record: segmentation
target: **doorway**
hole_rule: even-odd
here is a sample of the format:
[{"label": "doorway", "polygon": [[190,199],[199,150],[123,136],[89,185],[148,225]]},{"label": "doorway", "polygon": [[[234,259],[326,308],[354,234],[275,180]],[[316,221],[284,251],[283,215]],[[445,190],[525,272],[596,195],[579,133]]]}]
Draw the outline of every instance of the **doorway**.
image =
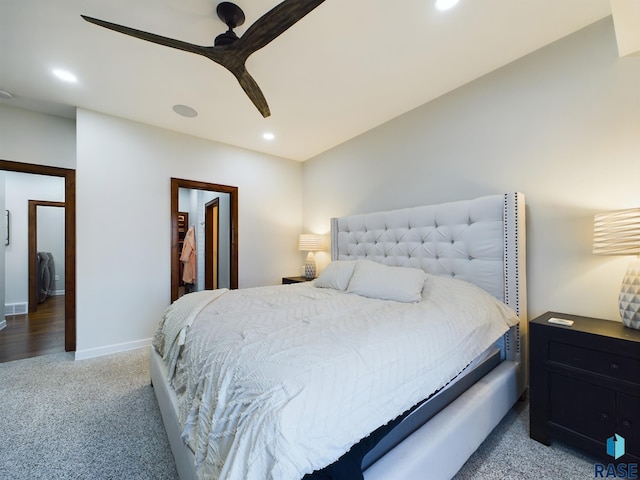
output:
[{"label": "doorway", "polygon": [[[213,250],[215,243],[213,229],[210,233],[212,243],[203,256],[207,261],[204,267],[206,273],[208,265],[219,277],[222,261],[220,248],[224,240],[228,247],[228,273],[228,286],[233,289],[238,287],[238,187],[175,178],[171,178],[171,302],[178,299],[181,291],[180,284],[180,268],[181,264],[180,259],[181,253],[180,218],[184,218],[184,212],[180,207],[180,191],[186,189],[210,193],[215,192],[228,197],[228,228],[221,228],[219,219],[223,216],[220,202],[218,208],[218,215],[217,238],[218,238],[216,267],[212,268],[212,264],[215,257]],[[202,226],[205,231],[210,229],[205,227],[207,222],[206,215],[208,210],[204,207],[204,216],[200,218],[190,215],[189,228]],[[215,216],[215,211],[212,203],[210,215]],[[211,282],[215,278],[216,274],[212,273]],[[218,279],[218,288],[223,285]],[[208,203],[215,202],[212,198]],[[214,220],[210,218],[210,225]],[[207,242],[205,237],[203,244]]]},{"label": "doorway", "polygon": [[[49,253],[41,250],[51,250],[51,248],[42,248],[42,242],[39,242],[38,219],[38,207],[42,207],[65,208],[65,202],[57,202],[37,200],[29,200],[28,205],[28,311],[30,314],[35,313],[38,309],[38,304],[42,303],[48,295],[49,286],[43,286],[48,277],[49,285],[53,286],[58,279],[54,277],[60,277],[55,272],[55,264],[57,255],[54,256]],[[43,259],[41,256],[45,255],[49,258]],[[58,285],[54,288],[58,289]]]},{"label": "doorway", "polygon": [[64,288],[65,293],[64,300],[64,351],[75,351],[76,347],[76,277],[75,254],[76,206],[75,170],[57,167],[23,163],[4,160],[0,160],[0,170],[47,176],[62,177],[64,181],[64,203],[65,207],[64,222],[64,234],[65,238],[64,255],[64,267],[65,271]]},{"label": "doorway", "polygon": [[219,238],[220,216],[220,199],[216,198],[205,204],[205,222],[204,226],[205,232],[205,260],[205,290],[217,289],[219,284]]}]

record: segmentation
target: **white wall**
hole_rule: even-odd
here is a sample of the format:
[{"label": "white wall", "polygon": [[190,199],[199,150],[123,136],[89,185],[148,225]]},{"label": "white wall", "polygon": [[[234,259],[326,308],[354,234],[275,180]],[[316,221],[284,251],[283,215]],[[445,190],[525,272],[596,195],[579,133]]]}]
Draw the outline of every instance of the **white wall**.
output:
[{"label": "white wall", "polygon": [[591,254],[592,217],[598,211],[640,206],[640,56],[618,58],[612,20],[605,19],[319,156],[304,163],[304,221],[307,231],[327,232],[329,217],[460,199],[508,191],[524,191],[527,202],[527,240],[529,317],[551,310],[619,320],[617,294],[629,257],[599,257]]},{"label": "white wall", "polygon": [[298,269],[297,237],[302,220],[302,165],[297,162],[256,153],[80,109],[77,118],[77,350],[82,355],[89,355],[107,347],[151,338],[158,320],[170,299],[170,177],[177,177],[239,187],[239,284],[243,287],[280,283],[280,277]]},{"label": "white wall", "polygon": [[0,159],[11,161],[75,169],[75,122],[72,120],[11,107],[3,103],[0,107]]},{"label": "white wall", "polygon": [[[13,172],[5,172],[5,208],[10,211],[10,244],[5,249],[5,304],[28,303],[28,200],[64,201],[64,179],[60,177],[53,177]],[[38,207],[38,216],[53,216],[54,225],[48,230],[51,234],[46,236],[50,238],[45,241],[44,236],[39,236],[38,246],[41,250],[53,252],[57,273],[64,276],[64,209],[57,208],[58,212],[45,212],[42,207]],[[38,221],[39,226],[46,226]],[[38,233],[45,233],[44,229]],[[63,282],[61,290],[65,288]]]}]

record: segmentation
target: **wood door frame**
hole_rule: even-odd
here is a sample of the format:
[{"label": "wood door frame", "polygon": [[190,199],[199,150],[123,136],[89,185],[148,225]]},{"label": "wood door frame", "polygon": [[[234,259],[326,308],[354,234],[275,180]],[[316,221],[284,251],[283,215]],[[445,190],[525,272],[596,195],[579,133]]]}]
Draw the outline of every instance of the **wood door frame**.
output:
[{"label": "wood door frame", "polygon": [[0,170],[49,176],[62,177],[65,181],[65,351],[76,351],[76,345],[76,171],[71,169],[10,161],[0,159]]},{"label": "wood door frame", "polygon": [[28,200],[28,312],[33,313],[37,311],[37,299],[38,295],[37,288],[37,277],[38,273],[36,269],[37,243],[37,206],[60,207],[66,207],[65,202],[61,202],[37,200]]},{"label": "wood door frame", "polygon": [[[204,264],[205,270],[205,289],[213,289],[218,288],[219,278],[219,267],[218,269],[219,260],[219,197],[218,197],[205,204],[205,258]],[[214,253],[213,257],[210,256],[212,251]],[[210,214],[213,217],[209,220]],[[208,227],[212,227],[211,231]]]},{"label": "wood door frame", "polygon": [[230,288],[234,289],[238,288],[238,187],[210,183],[177,178],[171,177],[171,184],[171,297],[172,302],[178,299],[179,281],[179,271],[174,267],[179,259],[177,219],[179,207],[179,188],[185,188],[226,193],[230,195]]}]

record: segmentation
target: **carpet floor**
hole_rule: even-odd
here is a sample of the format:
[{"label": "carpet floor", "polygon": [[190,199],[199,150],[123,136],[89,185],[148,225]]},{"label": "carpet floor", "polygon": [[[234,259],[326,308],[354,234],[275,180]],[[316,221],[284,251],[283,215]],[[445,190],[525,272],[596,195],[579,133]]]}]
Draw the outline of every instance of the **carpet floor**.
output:
[{"label": "carpet floor", "polygon": [[528,402],[520,402],[515,405],[463,466],[453,480],[499,480],[503,479],[516,480],[582,480],[594,478],[594,463],[601,461],[556,441],[549,447],[531,439],[529,435],[529,413]]},{"label": "carpet floor", "polygon": [[[89,479],[156,480],[177,480],[177,473],[149,377],[149,356],[147,348],[76,362],[71,354],[55,354],[0,364],[0,479],[23,480]],[[596,460],[562,445],[543,446],[528,437],[528,408],[525,402],[515,406],[457,474],[455,480],[511,479],[515,480],[542,479],[586,479],[594,477],[594,464]],[[423,480],[430,480],[426,472]]]},{"label": "carpet floor", "polygon": [[177,479],[176,469],[150,381],[148,352],[144,349],[76,362],[72,354],[60,353],[0,364],[0,399],[0,479],[22,480],[93,479],[154,479]]}]

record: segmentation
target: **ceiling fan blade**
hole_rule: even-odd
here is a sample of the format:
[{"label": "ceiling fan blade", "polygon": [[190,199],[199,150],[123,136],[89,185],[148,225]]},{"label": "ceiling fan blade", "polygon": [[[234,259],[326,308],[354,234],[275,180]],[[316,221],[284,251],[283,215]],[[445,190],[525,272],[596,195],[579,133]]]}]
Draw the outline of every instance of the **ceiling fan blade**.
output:
[{"label": "ceiling fan blade", "polygon": [[98,25],[111,30],[154,43],[197,54],[204,55],[217,62],[216,56],[216,52],[212,51],[213,47],[205,47],[178,40],[150,33],[124,26],[102,20],[87,16],[81,15],[82,18],[88,22]]},{"label": "ceiling fan blade", "polygon": [[325,1],[323,0],[284,0],[253,23],[242,36],[232,47],[244,54],[245,58],[265,46],[296,23],[306,15]]},{"label": "ceiling fan blade", "polygon": [[249,98],[260,112],[264,118],[270,117],[270,110],[266,100],[262,92],[256,82],[246,69],[244,65],[241,65],[240,67],[230,70],[234,75]]},{"label": "ceiling fan blade", "polygon": [[248,72],[244,63],[247,57],[269,43],[321,4],[325,0],[285,0],[261,17],[250,27],[240,39],[229,45],[222,47],[201,46],[124,26],[87,16],[81,15],[84,20],[114,31],[154,43],[204,56],[225,67],[234,75],[249,98],[265,119],[270,116],[270,109],[262,92],[256,82]]}]

